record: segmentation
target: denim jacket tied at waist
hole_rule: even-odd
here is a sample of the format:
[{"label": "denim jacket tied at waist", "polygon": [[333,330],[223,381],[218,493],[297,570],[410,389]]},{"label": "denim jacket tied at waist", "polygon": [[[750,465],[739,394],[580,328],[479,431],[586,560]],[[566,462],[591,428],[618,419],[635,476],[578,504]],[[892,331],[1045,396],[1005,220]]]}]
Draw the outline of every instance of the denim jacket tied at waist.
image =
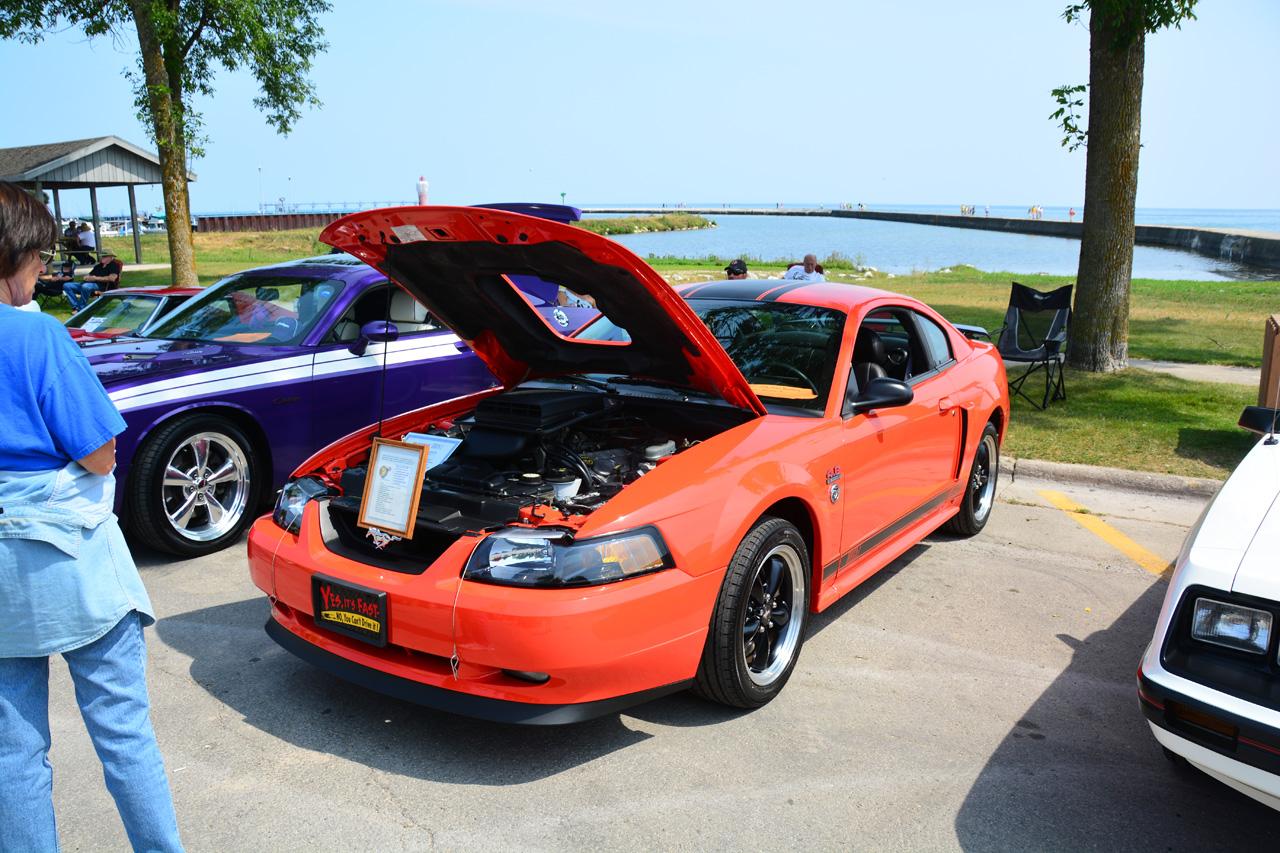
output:
[{"label": "denim jacket tied at waist", "polygon": [[104,636],[129,610],[139,610],[144,626],[154,623],[152,606],[112,510],[115,490],[115,475],[97,476],[73,461],[61,469],[27,472],[0,472],[0,610],[0,657],[46,656],[77,648]]}]

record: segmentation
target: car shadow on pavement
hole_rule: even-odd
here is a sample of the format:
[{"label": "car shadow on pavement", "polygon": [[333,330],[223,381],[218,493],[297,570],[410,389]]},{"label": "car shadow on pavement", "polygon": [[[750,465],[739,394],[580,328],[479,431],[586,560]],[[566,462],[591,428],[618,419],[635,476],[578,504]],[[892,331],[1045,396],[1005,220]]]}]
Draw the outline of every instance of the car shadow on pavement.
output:
[{"label": "car shadow on pavement", "polygon": [[1151,637],[1167,585],[1155,583],[1108,628],[1080,639],[1059,633],[1057,638],[1074,650],[1072,662],[1009,730],[968,793],[955,821],[956,837],[963,849],[977,851],[1010,850],[1242,850],[1255,848],[1261,839],[1280,837],[1280,814],[1195,770],[1176,766],[1165,759],[1138,706],[1135,669]]},{"label": "car shadow on pavement", "polygon": [[[161,641],[190,659],[189,676],[215,699],[243,717],[244,724],[303,749],[330,754],[380,770],[438,782],[480,785],[514,785],[548,777],[649,739],[650,734],[627,727],[626,718],[672,727],[700,727],[733,721],[752,712],[718,705],[683,691],[592,720],[561,726],[528,726],[493,723],[439,711],[390,697],[345,681],[299,659],[277,646],[262,630],[270,608],[264,596],[163,617],[154,627]],[[895,576],[929,548],[920,543],[821,614],[811,614],[807,636],[811,638]],[[193,569],[185,562],[131,543],[145,578]]]},{"label": "car shadow on pavement", "polygon": [[[751,710],[728,707],[704,700],[686,691],[628,709],[626,715],[664,726],[687,727],[719,724],[750,714]],[[913,547],[819,614],[811,613],[805,635],[807,643],[860,602],[893,579],[916,559],[928,551],[929,544],[925,541]],[[800,660],[803,664],[804,651],[802,647]]]},{"label": "car shadow on pavement", "polygon": [[255,598],[163,618],[154,627],[163,642],[191,659],[189,676],[215,699],[243,717],[244,724],[302,749],[328,754],[386,772],[437,782],[477,785],[514,785],[549,777],[650,738],[649,734],[627,728],[617,714],[567,726],[526,726],[492,723],[433,710],[360,687],[303,662],[277,646],[262,630],[269,610],[266,598]]}]

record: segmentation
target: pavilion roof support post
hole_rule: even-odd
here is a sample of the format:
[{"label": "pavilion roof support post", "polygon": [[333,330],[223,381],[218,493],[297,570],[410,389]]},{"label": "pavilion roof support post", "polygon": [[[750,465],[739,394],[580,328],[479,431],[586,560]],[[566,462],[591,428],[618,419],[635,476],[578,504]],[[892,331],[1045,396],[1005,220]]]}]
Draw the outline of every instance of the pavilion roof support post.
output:
[{"label": "pavilion roof support post", "polygon": [[135,262],[140,264],[142,263],[139,225],[138,221],[136,199],[134,186],[130,183],[127,187],[130,207],[130,220],[132,228],[133,240],[135,252]]},{"label": "pavilion roof support post", "polygon": [[56,218],[60,236],[61,236],[62,227],[62,219],[59,192],[57,188],[53,189],[54,211],[55,218]]},{"label": "pavilion roof support post", "polygon": [[91,202],[95,248],[95,257],[100,263],[102,247],[101,244],[100,218],[98,205],[96,195],[96,187],[90,185],[89,189]]}]

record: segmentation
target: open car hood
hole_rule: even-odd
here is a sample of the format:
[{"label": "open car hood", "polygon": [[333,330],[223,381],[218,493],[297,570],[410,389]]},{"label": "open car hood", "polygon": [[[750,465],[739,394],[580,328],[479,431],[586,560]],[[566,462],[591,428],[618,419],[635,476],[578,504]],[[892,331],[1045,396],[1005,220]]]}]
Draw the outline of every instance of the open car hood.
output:
[{"label": "open car hood", "polygon": [[[636,255],[615,242],[567,224],[491,208],[416,206],[366,211],[345,216],[326,227],[319,239],[368,263],[399,283],[472,347],[498,379],[508,388],[531,379],[565,374],[602,373],[649,377],[717,394],[732,405],[763,414],[766,409],[712,333],[661,277]],[[535,277],[591,298],[598,310],[632,336],[628,343],[572,339],[554,330],[508,277]]]}]

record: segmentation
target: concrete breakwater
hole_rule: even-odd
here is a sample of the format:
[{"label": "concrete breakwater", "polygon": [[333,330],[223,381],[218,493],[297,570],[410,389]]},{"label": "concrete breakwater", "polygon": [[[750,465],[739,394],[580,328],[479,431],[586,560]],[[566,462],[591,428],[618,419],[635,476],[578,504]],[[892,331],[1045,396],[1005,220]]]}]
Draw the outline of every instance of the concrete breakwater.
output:
[{"label": "concrete breakwater", "polygon": [[[878,210],[741,208],[583,208],[586,213],[644,215],[678,212],[701,215],[819,216],[890,221],[905,223],[1080,239],[1083,224],[1079,221],[887,211]],[[1273,270],[1280,269],[1280,234],[1271,232],[1138,224],[1134,227],[1136,244],[1179,249]]]}]

